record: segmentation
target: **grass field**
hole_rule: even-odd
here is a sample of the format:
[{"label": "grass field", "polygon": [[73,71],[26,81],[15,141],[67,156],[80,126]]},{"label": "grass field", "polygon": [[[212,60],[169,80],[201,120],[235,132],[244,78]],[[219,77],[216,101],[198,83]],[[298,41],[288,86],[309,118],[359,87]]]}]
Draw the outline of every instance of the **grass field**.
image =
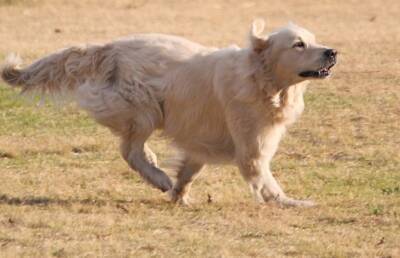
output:
[{"label": "grass field", "polygon": [[[196,202],[190,207],[182,207],[169,203],[166,196],[144,184],[135,172],[131,171],[119,155],[117,139],[106,129],[96,124],[74,106],[58,106],[46,104],[39,108],[32,101],[18,98],[18,92],[0,86],[0,257],[262,257],[400,257],[400,2],[396,0],[380,1],[328,0],[251,1],[218,0],[169,1],[123,0],[114,1],[76,0],[0,0],[0,58],[11,52],[17,52],[28,62],[46,53],[74,44],[88,42],[103,42],[138,32],[159,32],[181,35],[204,44],[222,47],[234,43],[244,46],[250,21],[256,17],[266,18],[270,30],[286,24],[290,20],[308,28],[316,34],[320,42],[339,49],[339,63],[331,80],[313,82],[305,96],[306,109],[302,117],[289,131],[282,143],[273,164],[274,172],[290,196],[314,199],[320,206],[309,209],[283,209],[273,205],[259,205],[253,201],[248,188],[234,166],[209,166],[194,184],[191,196]],[[161,159],[169,153],[165,140],[155,136],[150,143]]]}]

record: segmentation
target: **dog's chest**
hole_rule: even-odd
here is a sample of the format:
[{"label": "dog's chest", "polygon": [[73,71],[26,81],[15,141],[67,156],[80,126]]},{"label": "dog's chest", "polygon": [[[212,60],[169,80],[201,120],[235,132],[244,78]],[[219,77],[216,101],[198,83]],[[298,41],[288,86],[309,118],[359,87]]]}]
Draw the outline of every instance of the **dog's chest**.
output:
[{"label": "dog's chest", "polygon": [[296,121],[304,110],[304,105],[303,94],[305,90],[306,86],[302,84],[300,84],[291,87],[284,92],[283,91],[279,97],[279,105],[276,106],[277,110],[276,119],[286,125],[290,125]]}]

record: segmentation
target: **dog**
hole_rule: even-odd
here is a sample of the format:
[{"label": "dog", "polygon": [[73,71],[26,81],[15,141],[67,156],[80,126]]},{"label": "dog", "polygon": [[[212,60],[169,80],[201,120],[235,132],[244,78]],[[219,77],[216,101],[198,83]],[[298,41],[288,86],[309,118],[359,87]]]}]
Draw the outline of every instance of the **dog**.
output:
[{"label": "dog", "polygon": [[[191,183],[206,164],[235,163],[249,186],[256,200],[262,203],[272,201],[282,206],[314,206],[311,200],[297,200],[287,196],[271,173],[270,162],[287,127],[299,117],[304,107],[303,94],[309,81],[315,79],[323,79],[330,76],[332,67],[336,64],[337,51],[317,43],[313,34],[300,26],[290,24],[268,35],[263,34],[265,24],[263,20],[256,20],[251,25],[248,47],[240,48],[236,46],[220,49],[206,47],[180,37],[158,34],[140,34],[106,44],[71,47],[49,55],[23,68],[15,56],[8,59],[1,71],[1,77],[9,85],[22,88],[22,92],[38,91],[42,94],[57,94],[72,93],[80,107],[84,109],[99,123],[107,127],[121,139],[120,151],[122,156],[133,170],[137,171],[145,181],[164,192],[168,191],[172,201],[186,204]],[[172,139],[181,154],[176,170],[175,183],[157,164],[157,157],[145,142],[156,129],[161,129],[166,136]]]}]

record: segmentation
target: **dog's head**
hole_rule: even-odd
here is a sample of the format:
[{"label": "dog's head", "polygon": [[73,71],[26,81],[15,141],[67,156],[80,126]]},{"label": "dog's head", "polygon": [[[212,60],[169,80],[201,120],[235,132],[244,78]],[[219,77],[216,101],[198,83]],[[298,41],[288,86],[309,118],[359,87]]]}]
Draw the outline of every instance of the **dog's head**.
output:
[{"label": "dog's head", "polygon": [[310,79],[323,79],[328,77],[331,73],[331,69],[336,63],[337,50],[321,45],[317,43],[314,35],[305,29],[293,24],[291,24],[267,36],[261,36],[264,29],[264,20],[256,20],[252,25],[250,36],[251,48],[254,53],[263,59],[263,63],[266,67],[273,75],[276,79],[289,85],[295,83]]}]

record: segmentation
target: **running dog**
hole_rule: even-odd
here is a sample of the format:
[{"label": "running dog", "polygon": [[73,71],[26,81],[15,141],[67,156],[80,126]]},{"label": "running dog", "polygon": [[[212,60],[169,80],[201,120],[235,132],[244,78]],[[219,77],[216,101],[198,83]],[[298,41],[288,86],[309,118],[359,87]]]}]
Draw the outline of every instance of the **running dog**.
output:
[{"label": "running dog", "polygon": [[[287,127],[299,117],[304,108],[303,95],[309,80],[328,78],[336,61],[337,53],[334,49],[318,44],[313,34],[297,25],[291,24],[268,35],[264,35],[264,21],[258,20],[251,25],[248,48],[240,48],[236,46],[220,49],[206,47],[179,37],[157,34],[141,34],[106,44],[67,48],[47,56],[26,67],[21,67],[16,57],[10,57],[1,70],[1,78],[11,86],[20,87],[23,92],[37,91],[43,94],[55,94],[72,93],[80,107],[84,109],[99,123],[107,127],[121,139],[121,154],[133,170],[137,171],[145,181],[164,192],[168,191],[173,201],[186,203],[191,183],[205,164],[235,163],[243,177],[248,183],[257,201],[264,203],[271,200],[283,206],[313,206],[313,201],[292,199],[286,195],[270,171],[270,162]],[[175,183],[157,165],[157,158],[145,142],[156,129],[162,129],[164,134],[171,138],[182,154],[176,170],[177,176]]]}]

